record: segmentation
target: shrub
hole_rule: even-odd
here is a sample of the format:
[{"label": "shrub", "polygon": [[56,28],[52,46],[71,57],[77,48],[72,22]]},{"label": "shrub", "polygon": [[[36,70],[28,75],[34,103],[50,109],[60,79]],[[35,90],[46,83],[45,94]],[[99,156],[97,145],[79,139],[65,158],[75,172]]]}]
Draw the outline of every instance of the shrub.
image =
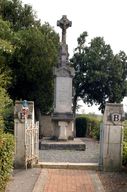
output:
[{"label": "shrub", "polygon": [[127,165],[127,121],[124,121],[123,128],[124,126],[123,133],[124,131],[123,135],[124,133],[123,142],[123,163],[122,161],[123,165]]},{"label": "shrub", "polygon": [[85,132],[88,137],[91,137],[99,140],[100,136],[100,124],[101,120],[96,117],[98,116],[86,115],[80,115],[80,116],[76,118],[76,123],[77,121],[76,125],[76,129],[78,128],[79,130],[81,125],[84,130],[85,128]]},{"label": "shrub", "polygon": [[123,141],[123,159],[122,164],[126,166],[127,164],[127,142]]},{"label": "shrub", "polygon": [[[0,129],[5,129],[5,123],[7,120],[6,116],[7,117],[8,116],[10,108],[13,108],[11,107],[12,105],[12,101],[9,97],[5,89],[1,87],[1,85],[0,86]],[[0,83],[1,83],[1,79],[0,78]]]},{"label": "shrub", "polygon": [[0,192],[3,192],[5,189],[7,182],[9,179],[11,171],[12,171],[13,165],[14,148],[14,139],[12,135],[10,134],[2,133],[4,132],[0,131]]},{"label": "shrub", "polygon": [[10,102],[5,108],[3,113],[4,127],[4,132],[9,133],[15,134],[14,133],[14,106],[12,102]]},{"label": "shrub", "polygon": [[79,137],[85,137],[86,136],[87,126],[87,122],[85,118],[83,117],[77,117],[76,120],[76,136]]}]

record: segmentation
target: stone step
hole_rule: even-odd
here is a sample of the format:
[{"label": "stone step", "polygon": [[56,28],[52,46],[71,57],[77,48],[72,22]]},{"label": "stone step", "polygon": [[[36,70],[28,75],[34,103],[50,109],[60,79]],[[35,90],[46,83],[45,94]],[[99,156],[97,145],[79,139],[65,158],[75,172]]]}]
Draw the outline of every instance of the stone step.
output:
[{"label": "stone step", "polygon": [[97,163],[73,163],[65,162],[67,163],[57,162],[58,163],[50,162],[38,162],[38,164],[35,164],[34,167],[39,168],[45,168],[60,169],[73,169],[88,170],[99,170],[99,164]]},{"label": "stone step", "polygon": [[42,150],[72,150],[85,151],[86,149],[86,145],[84,141],[85,140],[83,140],[80,138],[74,138],[73,140],[61,141],[53,139],[50,137],[44,137],[44,138],[39,140],[39,149]]},{"label": "stone step", "polygon": [[86,147],[85,143],[65,143],[67,142],[62,143],[58,142],[59,143],[49,143],[39,142],[39,149],[42,150],[72,150],[85,151]]}]

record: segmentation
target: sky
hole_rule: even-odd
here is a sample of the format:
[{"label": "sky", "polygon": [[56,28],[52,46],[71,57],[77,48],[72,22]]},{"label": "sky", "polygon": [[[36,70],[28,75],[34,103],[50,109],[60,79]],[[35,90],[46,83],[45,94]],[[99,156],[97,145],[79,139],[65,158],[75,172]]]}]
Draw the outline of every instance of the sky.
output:
[{"label": "sky", "polygon": [[[88,31],[88,42],[93,38],[99,36],[104,38],[106,44],[110,44],[113,51],[117,53],[121,50],[125,51],[127,55],[127,0],[72,0],[44,0],[22,0],[22,2],[28,4],[32,5],[33,9],[42,23],[47,22],[61,35],[61,29],[56,26],[56,22],[61,19],[62,15],[67,15],[68,19],[72,22],[72,27],[68,28],[67,33],[67,41],[70,57],[73,55],[74,49],[77,45],[77,39],[83,31]],[[99,113],[96,106],[91,108],[83,105],[82,112],[94,112]],[[127,103],[127,99],[125,99],[124,104],[125,108],[127,108],[126,103]]]}]

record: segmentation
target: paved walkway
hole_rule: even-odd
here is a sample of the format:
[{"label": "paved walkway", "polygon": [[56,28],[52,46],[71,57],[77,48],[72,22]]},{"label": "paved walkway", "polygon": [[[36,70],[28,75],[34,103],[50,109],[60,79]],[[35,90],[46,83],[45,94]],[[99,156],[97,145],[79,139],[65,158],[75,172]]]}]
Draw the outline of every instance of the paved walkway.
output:
[{"label": "paved walkway", "polygon": [[46,171],[48,171],[48,176],[47,181],[44,187],[43,191],[46,192],[104,192],[104,190],[96,173],[92,171],[80,170],[69,170],[61,169],[51,170],[51,169]]},{"label": "paved walkway", "polygon": [[94,171],[80,170],[60,169],[38,169],[32,168],[34,169],[28,169],[27,171],[23,170],[21,171],[15,172],[13,179],[10,182],[6,190],[6,192],[104,192],[104,190],[99,178],[96,172]]},{"label": "paved walkway", "polygon": [[13,176],[11,178],[10,183],[9,181],[8,185],[6,189],[6,192],[32,192],[33,189],[35,184],[38,179],[39,175],[40,177],[41,169],[37,168],[33,168],[35,169],[30,169],[26,170],[18,169],[14,170]]},{"label": "paved walkway", "polygon": [[79,140],[80,140],[86,144],[86,150],[84,151],[65,150],[39,150],[39,161],[44,162],[61,162],[78,163],[98,163],[99,159],[99,142],[94,140],[90,138],[77,138],[73,141],[75,142],[79,142]]},{"label": "paved walkway", "polygon": [[[104,192],[103,186],[102,185],[96,172],[96,171],[73,169],[50,169],[32,168],[34,169],[22,170],[15,170],[13,176],[6,189],[6,192]],[[40,161],[45,162],[54,162],[61,163],[59,162],[80,163],[98,163],[99,155],[99,143],[96,141],[90,139],[84,138],[83,140],[86,144],[86,150],[84,151],[55,150],[41,150],[40,153]]]}]

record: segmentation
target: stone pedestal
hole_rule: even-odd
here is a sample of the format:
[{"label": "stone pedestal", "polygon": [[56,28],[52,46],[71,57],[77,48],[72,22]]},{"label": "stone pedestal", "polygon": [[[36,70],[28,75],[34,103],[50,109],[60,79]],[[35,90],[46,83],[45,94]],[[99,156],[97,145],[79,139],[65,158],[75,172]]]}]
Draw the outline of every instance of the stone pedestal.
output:
[{"label": "stone pedestal", "polygon": [[103,124],[101,134],[101,142],[100,140],[101,149],[100,153],[101,157],[101,165],[104,171],[118,171],[121,169],[122,157],[122,126],[123,112],[123,108],[122,104],[107,103],[106,106],[104,115],[103,120]]},{"label": "stone pedestal", "polygon": [[73,114],[71,113],[53,113],[52,116],[52,122],[54,133],[55,138],[57,138],[59,140],[65,140],[65,141],[69,139],[72,140],[74,137],[74,124],[73,119],[74,121]]},{"label": "stone pedestal", "polygon": [[67,138],[67,131],[68,123],[65,121],[60,121],[58,122],[59,130],[59,135],[58,140],[65,140],[66,142]]}]

